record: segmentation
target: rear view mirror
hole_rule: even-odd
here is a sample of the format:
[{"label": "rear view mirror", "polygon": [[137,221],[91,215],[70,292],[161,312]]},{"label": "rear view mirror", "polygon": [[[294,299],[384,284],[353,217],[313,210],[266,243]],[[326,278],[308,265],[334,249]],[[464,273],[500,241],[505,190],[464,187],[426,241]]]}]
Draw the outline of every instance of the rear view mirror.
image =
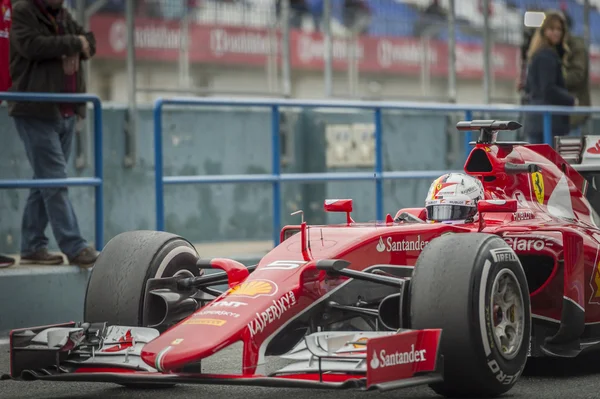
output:
[{"label": "rear view mirror", "polygon": [[352,212],[353,207],[353,203],[352,199],[329,199],[324,201],[324,210],[327,212],[342,212],[346,213],[347,217],[347,224],[353,223],[353,221],[349,214]]},{"label": "rear view mirror", "polygon": [[478,209],[478,212],[482,213],[491,212],[517,212],[517,199],[510,199],[508,200],[480,200],[477,205]]},{"label": "rear view mirror", "polygon": [[324,201],[324,208],[326,212],[352,212],[353,206],[352,199],[329,199]]}]

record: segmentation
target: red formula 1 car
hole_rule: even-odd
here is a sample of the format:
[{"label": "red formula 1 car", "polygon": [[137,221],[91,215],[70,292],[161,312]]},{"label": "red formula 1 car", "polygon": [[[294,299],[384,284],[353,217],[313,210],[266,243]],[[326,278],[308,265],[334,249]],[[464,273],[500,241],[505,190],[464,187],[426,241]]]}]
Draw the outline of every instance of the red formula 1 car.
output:
[{"label": "red formula 1 car", "polygon": [[[573,357],[600,344],[600,231],[597,225],[600,202],[594,183],[596,167],[586,165],[600,155],[592,138],[560,140],[558,153],[549,146],[496,141],[497,131],[519,129],[517,122],[477,121],[458,123],[458,130],[480,130],[479,138],[465,165],[464,172],[481,180],[486,198],[477,203],[477,220],[462,224],[429,223],[425,208],[404,209],[380,222],[356,223],[351,219],[352,200],[325,200],[325,211],[347,213],[347,224],[325,226],[289,225],[281,230],[281,242],[256,265],[247,267],[231,259],[200,259],[193,246],[183,238],[164,232],[135,231],[122,234],[109,241],[92,271],[85,302],[85,322],[12,330],[10,338],[11,371],[7,379],[110,382],[124,385],[227,384],[281,387],[381,389],[387,390],[425,383],[442,395],[498,396],[514,386],[529,357]],[[217,375],[200,367],[202,361],[237,342],[243,347],[239,374]],[[284,358],[286,365],[270,371],[267,356]],[[222,270],[205,274],[206,269]]]}]

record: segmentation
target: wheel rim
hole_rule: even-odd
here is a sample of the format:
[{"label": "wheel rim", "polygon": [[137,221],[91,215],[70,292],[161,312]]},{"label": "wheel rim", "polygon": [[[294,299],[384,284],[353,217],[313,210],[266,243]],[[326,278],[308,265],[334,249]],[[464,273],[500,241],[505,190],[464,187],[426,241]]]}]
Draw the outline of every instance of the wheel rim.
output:
[{"label": "wheel rim", "polygon": [[514,358],[519,352],[523,341],[524,329],[524,303],[521,288],[515,275],[510,269],[503,269],[497,275],[492,286],[491,302],[492,306],[492,323],[494,339],[496,345],[500,353],[504,358],[509,360]]}]

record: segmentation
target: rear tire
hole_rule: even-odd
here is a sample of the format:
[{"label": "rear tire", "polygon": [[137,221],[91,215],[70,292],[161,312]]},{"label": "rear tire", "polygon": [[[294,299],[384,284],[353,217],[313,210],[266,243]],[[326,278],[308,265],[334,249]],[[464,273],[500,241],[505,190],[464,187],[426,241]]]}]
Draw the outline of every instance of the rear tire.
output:
[{"label": "rear tire", "polygon": [[[522,266],[511,248],[498,236],[480,233],[444,235],[431,241],[419,256],[411,282],[411,329],[442,328],[440,347],[443,365],[444,382],[430,385],[436,393],[449,397],[463,396],[496,397],[510,390],[519,378],[525,366],[531,331],[531,316],[528,286]],[[506,330],[506,337],[494,333],[500,328],[492,328],[501,322],[510,323]],[[508,291],[503,295],[492,293],[504,289]]]},{"label": "rear tire", "polygon": [[[89,280],[85,299],[84,318],[85,322],[106,322],[110,325],[137,326],[143,327],[147,325],[143,319],[146,282],[149,278],[171,277],[176,275],[197,276],[202,274],[196,265],[198,257],[197,251],[188,241],[174,234],[156,231],[133,231],[119,234],[108,242],[96,262]],[[142,389],[172,388],[176,384],[127,383],[129,384],[118,384],[129,388]]]}]

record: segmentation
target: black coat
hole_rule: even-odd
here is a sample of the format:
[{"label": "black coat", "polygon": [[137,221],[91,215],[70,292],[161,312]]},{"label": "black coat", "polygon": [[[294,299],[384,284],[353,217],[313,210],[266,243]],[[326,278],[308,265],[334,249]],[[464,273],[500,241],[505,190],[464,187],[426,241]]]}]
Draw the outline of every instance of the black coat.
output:
[{"label": "black coat", "polygon": [[[81,52],[81,59],[85,59],[82,49],[82,44],[78,36],[82,35],[86,37],[90,45],[90,55],[94,56],[96,43],[93,33],[85,31],[67,12],[65,23],[66,35],[56,35],[51,21],[43,13],[36,4],[34,0],[13,0],[12,21],[12,26],[10,34],[10,71],[13,83],[11,91],[16,92],[28,92],[61,93],[64,87],[64,75],[62,56],[71,56]],[[29,116],[41,118],[60,118],[58,104],[47,102],[18,101],[9,103],[9,115],[25,117]],[[86,93],[86,88],[82,67],[77,74],[77,93]],[[76,113],[83,118],[86,113],[86,104],[78,103],[76,107]]]},{"label": "black coat", "polygon": [[[552,48],[542,48],[532,58],[528,67],[526,83],[526,90],[528,94],[528,105],[573,106],[575,101],[574,97],[570,95],[566,88],[565,81],[562,72],[561,62],[557,53]],[[543,131],[543,114],[529,112],[525,114],[525,132],[529,135],[540,135]],[[555,114],[552,118],[552,136],[565,135],[569,133],[569,114]]]}]

